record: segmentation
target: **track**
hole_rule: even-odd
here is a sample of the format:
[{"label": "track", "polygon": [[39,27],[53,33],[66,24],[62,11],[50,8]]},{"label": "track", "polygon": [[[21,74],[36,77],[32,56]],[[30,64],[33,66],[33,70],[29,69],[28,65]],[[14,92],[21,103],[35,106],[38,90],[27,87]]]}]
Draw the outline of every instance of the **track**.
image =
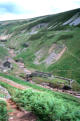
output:
[{"label": "track", "polygon": [[35,121],[38,119],[36,117],[32,112],[26,111],[23,110],[18,107],[15,102],[14,102],[10,99],[8,99],[8,100],[4,98],[0,98],[0,100],[2,100],[6,102],[7,106],[8,113],[9,117],[8,121]]},{"label": "track", "polygon": [[11,110],[11,112],[9,112],[9,121],[36,121],[36,117],[32,112],[21,110],[16,104],[16,103],[9,99],[8,101],[7,99],[8,110]]},{"label": "track", "polygon": [[0,81],[4,82],[10,85],[19,89],[23,89],[21,90],[26,89],[29,87],[25,86],[24,86],[12,81],[12,80],[7,79],[3,77],[0,77]]},{"label": "track", "polygon": [[[7,121],[36,121],[36,117],[33,113],[28,111],[24,111],[24,110],[19,108],[16,104],[15,102],[10,99],[2,98],[0,98],[0,100],[4,100],[7,104],[7,109],[9,113],[8,112],[9,118],[9,120]],[[25,86],[18,84],[17,83],[12,81],[13,80],[6,79],[2,77],[0,77],[0,81],[4,82],[10,85],[19,89],[23,90],[28,88],[29,87]]]}]

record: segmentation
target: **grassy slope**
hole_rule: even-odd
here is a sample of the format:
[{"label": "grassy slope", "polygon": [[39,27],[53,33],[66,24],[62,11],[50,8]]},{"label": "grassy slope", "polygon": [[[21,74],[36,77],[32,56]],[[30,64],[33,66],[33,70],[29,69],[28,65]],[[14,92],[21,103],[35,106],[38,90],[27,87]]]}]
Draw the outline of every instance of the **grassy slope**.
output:
[{"label": "grassy slope", "polygon": [[18,92],[15,96],[15,100],[19,106],[20,105],[22,108],[23,106],[26,111],[28,109],[34,112],[39,118],[42,121],[57,121],[55,120],[66,121],[68,120],[73,121],[78,120],[80,119],[80,115],[79,111],[80,107],[78,107],[77,103],[73,102],[74,101],[70,102],[68,101],[70,100],[61,99],[63,98],[58,98],[55,96],[47,92],[38,92],[31,90],[24,90],[26,91]]},{"label": "grassy slope", "polygon": [[71,33],[73,33],[73,38],[66,40],[61,41],[66,44],[67,48],[66,52],[65,53],[59,61],[49,67],[49,71],[51,71],[56,74],[62,76],[77,80],[80,84],[80,47],[79,49],[80,42],[80,38],[79,34],[80,30],[79,29],[75,29],[74,31],[73,29]]},{"label": "grassy slope", "polygon": [[[49,26],[50,26],[55,23],[55,21],[63,22],[68,19],[67,16],[70,17],[77,11],[73,11],[73,12],[65,14],[56,15],[58,19],[58,17],[59,17],[58,21],[57,21],[55,16],[49,16],[40,18],[36,18],[29,21],[25,21],[25,20],[20,22],[12,21],[10,24],[2,26],[1,24],[0,33],[2,33],[6,30],[8,30],[6,34],[9,33],[14,33],[12,37],[10,38],[6,44],[6,46],[15,48],[15,52],[20,49],[20,54],[17,54],[16,58],[23,58],[26,67],[33,68],[42,71],[51,72],[56,75],[58,75],[77,80],[77,82],[80,82],[80,56],[80,51],[79,47],[80,43],[80,38],[79,34],[80,32],[80,28],[78,27],[70,27],[66,26],[66,27],[59,28],[59,26],[55,29],[50,30],[46,29],[39,29],[38,33],[34,35],[29,35],[28,32],[33,26],[41,22],[50,22]],[[34,84],[23,82],[23,80],[18,79],[15,77],[3,74],[0,74],[0,76],[10,79],[14,81],[23,85],[26,85],[33,88],[31,90],[21,91],[14,88],[7,84],[7,86],[4,82],[0,82],[0,85],[8,89],[9,93],[13,96],[13,98],[18,104],[19,105],[23,107],[27,110],[27,109],[31,110],[43,121],[52,120],[50,121],[57,120],[65,121],[69,120],[73,121],[78,120],[80,119],[80,111],[79,103],[80,105],[80,100],[70,95],[52,91],[38,86]],[[48,67],[45,67],[47,66],[42,64],[38,66],[37,66],[33,64],[35,57],[34,53],[39,50],[39,49],[44,47],[47,53],[49,49],[53,43],[61,44],[63,43],[66,45],[67,49],[65,53],[60,60]],[[8,115],[7,114],[6,109],[6,105],[2,102],[0,101],[0,119],[1,121],[3,117],[4,119],[2,120],[8,120],[6,119],[5,119],[4,114]],[[7,50],[6,52],[5,48],[1,48],[0,54],[0,58],[3,59],[7,54]],[[23,52],[22,51],[23,49],[22,44],[25,42],[29,42],[30,44],[29,48]],[[33,89],[36,89],[40,91],[40,92],[33,91]],[[61,17],[63,18],[64,15],[64,20],[62,21]],[[23,30],[26,30],[26,32],[22,33]],[[46,56],[46,55],[45,53],[43,60]],[[15,47],[15,43],[17,43],[16,45]],[[2,111],[3,109],[3,113],[2,115]],[[61,31],[58,30],[61,29]]]},{"label": "grassy slope", "polygon": [[[80,41],[80,37],[79,35],[80,31],[80,27],[74,27],[66,26],[62,27],[58,25],[56,28],[48,29],[43,28],[39,29],[37,34],[31,35],[29,33],[34,26],[39,24],[40,23],[49,23],[48,26],[48,27],[53,26],[57,23],[62,23],[66,21],[75,14],[80,11],[80,9],[62,13],[55,15],[46,16],[35,18],[30,20],[14,21],[8,21],[8,24],[4,25],[1,25],[0,30],[1,33],[5,31],[5,30],[9,30],[5,33],[13,33],[12,37],[10,38],[6,44],[6,46],[14,48],[16,53],[18,49],[20,51],[20,55],[18,52],[16,58],[18,59],[22,57],[26,67],[33,68],[42,71],[51,72],[56,75],[65,76],[63,77],[71,78],[77,80],[80,84],[80,60],[79,62],[80,54],[80,47],[79,49]],[[63,44],[64,43],[66,45],[67,49],[65,53],[60,60],[48,67],[44,64],[37,65],[33,64],[35,57],[34,53],[42,48],[47,52],[45,53],[47,53],[53,43],[59,44]],[[22,45],[24,42],[28,42],[29,43],[29,47],[27,50],[21,51],[24,49]],[[47,54],[44,54],[44,58],[42,58],[42,60],[45,59],[46,55]],[[25,32],[22,31],[26,30],[25,31]],[[5,23],[4,21],[3,23]]]},{"label": "grassy slope", "polygon": [[[3,82],[0,82],[0,86],[1,85],[6,88],[7,88],[7,89],[11,95],[13,100],[20,106],[24,108],[26,110],[30,110],[34,112],[38,117],[41,121],[46,121],[50,120],[51,121],[56,120],[65,121],[70,120],[72,121],[79,120],[80,116],[80,111],[79,113],[80,106],[79,108],[80,100],[70,95],[65,94],[57,92],[54,92],[50,90],[40,87],[36,85],[32,85],[28,83],[22,83],[22,81],[21,80],[14,77],[8,76],[3,74],[1,75],[7,78],[11,79],[16,82],[24,84],[29,86],[33,88],[31,89],[28,89],[24,91],[21,91],[13,87],[8,84],[7,85]],[[34,89],[38,89],[38,93],[36,90],[32,90]]]},{"label": "grassy slope", "polygon": [[[55,37],[47,39],[49,38],[44,36],[42,37],[44,38],[39,39],[35,40],[37,39],[33,40],[33,41],[30,47],[24,52],[20,53],[17,57],[18,58],[23,58],[24,64],[25,62],[26,67],[35,68],[38,70],[43,71],[51,72],[56,75],[64,76],[65,77],[74,79],[78,81],[79,83],[80,81],[80,60],[79,62],[80,58],[80,52],[79,54],[80,50],[79,46],[80,44],[80,38],[79,34],[80,30],[79,28],[77,29],[74,28],[72,31],[68,32],[62,31],[64,32],[58,32],[60,33],[55,36]],[[37,50],[38,49],[38,51],[41,46],[41,48],[44,47],[46,52],[54,42],[59,43],[64,43],[66,45],[67,49],[65,53],[59,61],[58,61],[54,64],[53,64],[47,68],[47,66],[45,65],[34,65],[33,62],[35,58],[35,55],[34,54]],[[69,39],[65,38],[63,39],[65,40],[61,39],[59,41],[59,38],[63,35],[69,35],[71,33],[72,36],[73,34],[73,37]],[[56,33],[54,30],[53,33]],[[53,32],[50,32],[47,34],[51,33]],[[44,57],[46,56],[45,54]],[[38,48],[36,47],[40,47]]]},{"label": "grassy slope", "polygon": [[[18,78],[10,75],[5,75],[6,74],[0,73],[0,76],[4,77],[5,78],[9,79],[15,82],[27,86],[31,87],[32,89],[36,89],[37,90],[48,92],[50,93],[57,96],[56,97],[58,97],[58,98],[64,98],[64,99],[67,99],[71,101],[71,100],[76,102],[77,101],[78,103],[80,100],[77,98],[72,96],[68,94],[66,94],[66,93],[64,94],[64,93],[59,93],[59,92],[51,91],[52,90],[47,89],[37,85],[36,84],[32,84],[28,82],[26,82]],[[15,95],[15,92],[16,90],[15,90],[16,88],[13,89],[12,88],[10,88],[10,86],[7,84],[8,85],[4,84],[4,82],[0,82],[0,85],[4,86],[6,88],[10,91],[10,94]],[[11,86],[12,87],[12,86]],[[12,89],[12,90],[11,90]],[[13,91],[12,91],[13,90]]]}]

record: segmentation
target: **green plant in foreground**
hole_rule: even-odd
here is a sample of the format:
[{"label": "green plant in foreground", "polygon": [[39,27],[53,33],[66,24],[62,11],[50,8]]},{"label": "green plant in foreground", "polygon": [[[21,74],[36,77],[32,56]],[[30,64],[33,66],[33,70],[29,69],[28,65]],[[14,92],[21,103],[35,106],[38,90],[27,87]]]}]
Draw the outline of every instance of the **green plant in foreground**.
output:
[{"label": "green plant in foreground", "polygon": [[76,103],[72,102],[67,102],[66,100],[60,99],[47,92],[38,92],[31,89],[23,91],[21,91],[17,93],[14,97],[15,102],[20,106],[24,108],[26,110],[30,110],[34,112],[39,118],[40,119],[43,121],[57,121],[55,120],[62,121],[79,121],[80,117],[80,105],[79,107]]},{"label": "green plant in foreground", "polygon": [[8,121],[8,116],[6,103],[4,101],[0,100],[0,121]]},{"label": "green plant in foreground", "polygon": [[[79,113],[80,107],[80,103],[78,99],[72,96],[70,96],[66,94],[62,94],[55,92],[53,92],[49,90],[42,88],[39,90],[36,90],[35,92],[34,88],[25,90],[26,91],[22,91],[15,88],[4,82],[0,82],[0,86],[1,85],[6,88],[7,88],[7,89],[11,95],[13,100],[17,103],[17,105],[21,106],[22,107],[26,110],[30,110],[34,112],[37,117],[39,117],[40,121],[57,121],[55,120],[64,121],[68,121],[69,118],[69,121],[75,121],[79,119],[80,117],[80,111]],[[35,87],[37,86],[36,84]],[[38,89],[38,87],[36,88]]]}]

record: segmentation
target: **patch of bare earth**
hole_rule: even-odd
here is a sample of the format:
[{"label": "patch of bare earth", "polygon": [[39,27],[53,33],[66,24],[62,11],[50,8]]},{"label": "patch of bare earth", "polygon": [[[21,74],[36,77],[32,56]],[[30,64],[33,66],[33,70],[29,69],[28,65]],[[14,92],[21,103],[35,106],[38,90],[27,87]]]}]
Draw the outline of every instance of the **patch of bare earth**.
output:
[{"label": "patch of bare earth", "polygon": [[10,57],[15,57],[16,55],[14,51],[14,49],[10,49],[9,52],[9,54],[12,56]]},{"label": "patch of bare earth", "polygon": [[9,39],[12,35],[13,34],[9,34],[5,35],[1,35],[0,37],[0,41],[1,40]]},{"label": "patch of bare earth", "polygon": [[10,85],[19,89],[27,89],[27,86],[24,86],[12,81],[8,79],[6,79],[2,77],[0,77],[0,81],[4,82]]},{"label": "patch of bare earth", "polygon": [[21,109],[17,106],[15,102],[14,102],[10,99],[0,98],[0,100],[2,100],[6,102],[7,106],[8,113],[9,117],[8,121],[36,121],[37,119],[37,118],[32,112],[23,110],[24,109]]},{"label": "patch of bare earth", "polygon": [[48,66],[54,63],[59,60],[64,53],[66,49],[66,47],[63,47],[63,48],[60,52],[56,53],[55,50],[55,48],[62,49],[59,47],[55,44],[56,45],[54,45],[50,48],[48,57],[42,62],[46,63]]},{"label": "patch of bare earth", "polygon": [[15,102],[14,102],[10,99],[8,100],[7,101],[7,107],[10,112],[9,113],[9,120],[7,121],[36,121],[36,117],[32,112],[26,111],[23,110],[18,107]]},{"label": "patch of bare earth", "polygon": [[63,49],[58,55],[57,54],[56,61],[60,59],[60,58],[64,53],[66,51],[66,47],[64,48]]},{"label": "patch of bare earth", "polygon": [[[59,60],[66,50],[66,47],[63,45],[53,44],[48,51],[48,55],[47,58],[46,56],[44,60],[40,61],[40,59],[44,57],[46,55],[47,51],[46,52],[44,48],[43,48],[36,52],[35,57],[36,55],[35,61],[34,59],[34,64],[38,65],[43,63],[47,64],[45,65],[48,66],[54,63]],[[57,51],[59,52],[56,52]]]},{"label": "patch of bare earth", "polygon": [[49,54],[58,46],[56,44],[53,44],[49,50],[48,54],[49,52]]}]

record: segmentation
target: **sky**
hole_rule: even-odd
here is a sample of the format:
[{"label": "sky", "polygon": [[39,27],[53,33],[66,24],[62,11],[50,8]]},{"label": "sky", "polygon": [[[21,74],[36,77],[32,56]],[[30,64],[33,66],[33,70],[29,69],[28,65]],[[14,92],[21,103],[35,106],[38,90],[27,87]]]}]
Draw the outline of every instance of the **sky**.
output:
[{"label": "sky", "polygon": [[80,0],[0,0],[0,21],[5,20],[21,19],[30,18],[40,16],[51,14],[59,13],[65,11],[74,9],[79,8],[80,8]]}]

